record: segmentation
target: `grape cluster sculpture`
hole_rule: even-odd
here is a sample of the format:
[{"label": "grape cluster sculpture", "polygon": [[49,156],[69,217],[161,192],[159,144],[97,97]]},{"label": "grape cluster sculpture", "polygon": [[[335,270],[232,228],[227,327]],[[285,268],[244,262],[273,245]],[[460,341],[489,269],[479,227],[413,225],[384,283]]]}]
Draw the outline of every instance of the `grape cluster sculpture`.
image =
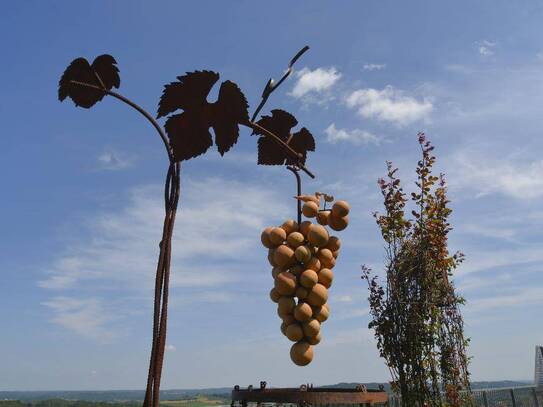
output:
[{"label": "grape cluster sculpture", "polygon": [[281,331],[293,344],[290,351],[291,360],[297,365],[302,366],[308,365],[313,359],[314,354],[313,347],[321,342],[321,325],[329,318],[328,290],[332,285],[334,275],[332,271],[336,264],[341,245],[340,239],[329,234],[327,226],[336,231],[340,231],[348,227],[350,206],[346,201],[336,201],[330,210],[325,209],[326,203],[332,201],[332,197],[324,195],[324,208],[320,209],[321,193],[295,197],[303,202],[302,213],[306,218],[316,218],[316,223],[306,220],[299,224],[293,220],[287,220],[280,227],[266,227],[261,235],[262,245],[268,249],[268,260],[271,266],[274,285],[270,292],[270,299],[277,304],[277,312],[282,321]]}]

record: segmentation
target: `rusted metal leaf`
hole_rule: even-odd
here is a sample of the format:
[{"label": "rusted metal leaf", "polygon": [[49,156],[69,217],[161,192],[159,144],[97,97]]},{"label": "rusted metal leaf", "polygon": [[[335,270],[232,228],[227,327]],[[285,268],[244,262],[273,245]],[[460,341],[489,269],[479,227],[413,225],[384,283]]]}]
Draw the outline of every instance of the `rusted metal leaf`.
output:
[{"label": "rusted metal leaf", "polygon": [[110,55],[104,54],[97,57],[91,65],[86,59],[81,57],[73,60],[64,72],[59,82],[58,97],[61,102],[68,97],[72,99],[76,106],[80,106],[84,108],[90,108],[104,97],[105,93],[99,90],[74,84],[73,81],[83,82],[98,87],[110,90],[114,87],[118,88],[120,84],[119,70],[116,65],[116,60]]},{"label": "rusted metal leaf", "polygon": [[213,144],[212,138],[207,126],[201,125],[197,114],[189,112],[183,112],[183,113],[170,116],[165,124],[165,129],[169,137],[175,160],[180,161],[187,160],[205,153]]},{"label": "rusted metal leaf", "polygon": [[[306,160],[308,151],[315,151],[315,141],[311,133],[304,127],[302,129],[293,135],[289,143],[294,150],[301,154],[302,154],[301,163],[304,164]],[[296,165],[297,161],[290,156],[286,156],[286,161],[287,165]]]},{"label": "rusted metal leaf", "polygon": [[305,164],[307,152],[315,150],[315,140],[309,131],[304,127],[299,131],[291,135],[291,129],[299,123],[293,115],[283,110],[278,109],[274,109],[271,116],[264,116],[256,123],[273,133],[290,146],[300,155],[299,160],[287,153],[284,147],[268,137],[263,133],[256,130],[254,133],[261,136],[258,142],[258,164],[265,165],[294,165]]},{"label": "rusted metal leaf", "polygon": [[179,77],[178,81],[166,85],[162,96],[160,100],[157,117],[162,117],[179,110],[183,110],[183,113],[169,116],[166,122],[165,127],[173,152],[176,161],[183,161],[197,156],[206,152],[214,142],[208,129],[212,126],[215,136],[215,143],[221,156],[230,149],[237,142],[239,135],[239,124],[248,122],[248,105],[245,97],[239,88],[234,82],[226,81],[221,84],[218,99],[215,103],[209,103],[206,99],[213,86],[219,80],[219,74],[211,71],[195,71]]},{"label": "rusted metal leaf", "polygon": [[238,123],[248,122],[248,104],[244,95],[235,83],[227,80],[221,84],[218,99],[214,107],[214,113],[212,117],[212,125],[215,135],[215,143],[220,154],[223,155],[238,141],[239,131]]},{"label": "rusted metal leaf", "polygon": [[164,90],[159,102],[157,118],[165,116],[179,109],[184,110],[197,110],[203,108],[206,103],[207,97],[212,88],[219,78],[219,74],[215,72],[203,70],[205,71],[197,71],[186,73],[185,75],[177,77],[178,81],[170,83],[164,86]]}]

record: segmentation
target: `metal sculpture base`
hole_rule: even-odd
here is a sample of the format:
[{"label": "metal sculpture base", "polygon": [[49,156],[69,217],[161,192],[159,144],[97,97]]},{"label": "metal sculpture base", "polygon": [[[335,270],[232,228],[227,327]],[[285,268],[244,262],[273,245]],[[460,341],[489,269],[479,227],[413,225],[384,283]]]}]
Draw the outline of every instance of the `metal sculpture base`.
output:
[{"label": "metal sculpture base", "polygon": [[298,388],[266,388],[266,382],[261,382],[259,389],[255,389],[251,386],[242,390],[239,386],[235,386],[232,392],[232,407],[240,406],[245,407],[250,403],[254,403],[295,404],[299,406],[328,405],[354,405],[363,406],[388,405],[388,396],[381,385],[379,390],[371,389],[367,389],[364,385],[360,385],[355,388],[314,388],[313,385],[303,385]]}]

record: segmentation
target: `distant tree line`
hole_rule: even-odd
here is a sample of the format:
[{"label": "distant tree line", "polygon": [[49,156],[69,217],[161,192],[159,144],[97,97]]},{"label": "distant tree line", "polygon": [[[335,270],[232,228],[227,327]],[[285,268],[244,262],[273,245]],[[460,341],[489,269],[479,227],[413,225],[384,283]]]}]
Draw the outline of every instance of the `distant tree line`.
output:
[{"label": "distant tree line", "polygon": [[141,403],[136,401],[118,402],[96,402],[77,400],[53,399],[46,400],[43,400],[31,402],[22,402],[18,400],[0,400],[0,407],[141,407]]}]

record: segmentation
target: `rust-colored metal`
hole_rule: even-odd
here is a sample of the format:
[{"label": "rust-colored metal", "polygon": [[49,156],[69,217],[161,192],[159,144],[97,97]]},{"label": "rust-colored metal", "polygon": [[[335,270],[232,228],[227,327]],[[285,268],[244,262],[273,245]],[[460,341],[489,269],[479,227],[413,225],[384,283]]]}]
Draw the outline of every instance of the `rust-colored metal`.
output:
[{"label": "rust-colored metal", "polygon": [[[279,144],[284,163],[291,167],[298,180],[298,194],[301,193],[299,170],[304,170],[311,178],[315,177],[305,166],[307,151],[314,151],[314,138],[305,127],[296,133],[283,138],[275,130],[254,121],[271,94],[292,73],[292,65],[310,48],[305,46],[291,59],[287,71],[277,83],[270,79],[263,92],[262,99],[251,120],[249,120],[247,99],[237,85],[229,80],[222,82],[217,101],[213,103],[206,102],[209,92],[219,78],[219,74],[211,71],[196,71],[177,77],[178,81],[167,84],[160,100],[157,118],[169,115],[163,128],[147,111],[129,99],[113,90],[120,87],[120,78],[116,60],[109,54],[97,56],[92,63],[81,57],[73,60],[64,72],[59,82],[58,99],[62,101],[69,97],[78,106],[89,109],[108,95],[132,107],[141,114],[153,125],[165,146],[169,161],[164,190],[165,212],[162,239],[159,245],[160,250],[156,270],[152,345],[144,407],[159,407],[160,400],[159,395],[166,340],[170,268],[172,247],[171,243],[180,192],[181,161],[191,159],[204,153],[214,144],[209,129],[213,127],[214,143],[222,156],[239,140],[239,125],[243,125]],[[298,218],[300,219],[301,207],[298,203]]]},{"label": "rust-colored metal", "polygon": [[146,118],[153,126],[159,135],[165,147],[170,161],[173,162],[173,154],[167,137],[164,133],[161,126],[158,123],[149,113],[137,104],[132,101],[124,96],[114,91],[102,88],[98,86],[91,84],[74,80],[69,81],[76,85],[97,90],[98,90],[117,99],[130,106],[136,110]]},{"label": "rust-colored metal", "polygon": [[[293,70],[293,66],[304,53],[309,50],[309,46],[306,45],[296,53],[289,63],[287,69],[277,83],[271,77],[266,84],[262,93],[261,101],[248,123],[241,123],[253,129],[253,134],[257,133],[265,136],[272,140],[280,146],[286,154],[286,160],[276,157],[271,145],[266,145],[271,149],[267,154],[271,161],[264,163],[260,162],[260,142],[259,145],[259,164],[274,165],[284,164],[285,160],[287,165],[295,166],[299,169],[303,171],[312,178],[316,176],[305,167],[305,163],[307,151],[315,151],[314,139],[307,129],[303,128],[297,134],[287,134],[286,136],[279,131],[270,131],[269,126],[262,126],[261,120],[256,122],[257,116],[263,108],[271,94],[286,80]],[[297,120],[287,112],[282,111],[275,109],[271,113],[277,112],[284,113],[283,117],[288,123],[289,119],[293,122],[289,129],[297,124]],[[296,149],[291,144],[292,138],[296,139]],[[285,126],[286,122],[281,124]]]},{"label": "rust-colored metal", "polygon": [[[288,171],[289,170],[295,175],[297,183],[297,196],[298,196],[302,195],[301,180],[301,178],[299,174],[299,170],[297,167],[291,166],[287,166]],[[297,200],[297,220],[298,224],[302,224],[302,201],[298,199]]]},{"label": "rust-colored metal", "polygon": [[254,122],[260,112],[267,101],[272,92],[276,90],[287,78],[292,72],[294,63],[307,51],[310,49],[307,45],[300,49],[297,53],[289,62],[288,67],[286,71],[278,82],[276,82],[272,79],[269,79],[263,91],[262,96],[262,100],[253,114],[250,122]]},{"label": "rust-colored metal", "polygon": [[[114,91],[108,90],[95,85],[74,80],[70,83],[98,90],[116,98],[129,105],[138,111],[148,119],[158,132],[167,150],[170,161],[173,161],[171,148],[167,138],[160,126],[152,116],[139,106],[127,98]],[[295,160],[300,160],[300,154],[276,135],[274,133],[254,122],[241,123],[242,124],[253,129],[261,132],[268,137],[272,138],[276,142],[283,146],[289,155],[291,155]],[[316,178],[314,174],[301,163],[299,165],[300,169],[312,178]]]},{"label": "rust-colored metal", "polygon": [[[143,405],[147,407],[158,407],[160,402],[159,393],[166,338],[168,297],[171,253],[171,243],[180,193],[180,176],[181,168],[180,163],[176,161],[169,140],[158,123],[148,112],[126,97],[109,89],[83,82],[71,80],[72,84],[97,90],[113,97],[132,107],[144,116],[153,126],[157,131],[165,146],[170,164],[168,170],[165,183],[164,197],[165,201],[165,213],[162,239],[159,245],[160,250],[156,273],[153,321],[153,335],[145,397]],[[100,77],[96,74],[97,81],[103,83]]]},{"label": "rust-colored metal", "polygon": [[355,389],[351,388],[316,388],[304,385],[299,388],[266,388],[252,389],[240,389],[238,385],[233,389],[231,397],[233,402],[240,402],[243,406],[247,403],[289,403],[301,405],[327,405],[329,404],[362,405],[370,406],[387,404],[388,400],[387,393],[381,390],[366,389],[363,385]]},{"label": "rust-colored metal", "polygon": [[242,123],[245,125],[253,129],[262,132],[266,136],[271,138],[285,148],[285,151],[294,158],[298,160],[299,164],[299,168],[312,178],[315,178],[315,175],[301,163],[301,158],[299,153],[297,152],[289,145],[276,135],[267,129],[254,122],[247,123]]}]

